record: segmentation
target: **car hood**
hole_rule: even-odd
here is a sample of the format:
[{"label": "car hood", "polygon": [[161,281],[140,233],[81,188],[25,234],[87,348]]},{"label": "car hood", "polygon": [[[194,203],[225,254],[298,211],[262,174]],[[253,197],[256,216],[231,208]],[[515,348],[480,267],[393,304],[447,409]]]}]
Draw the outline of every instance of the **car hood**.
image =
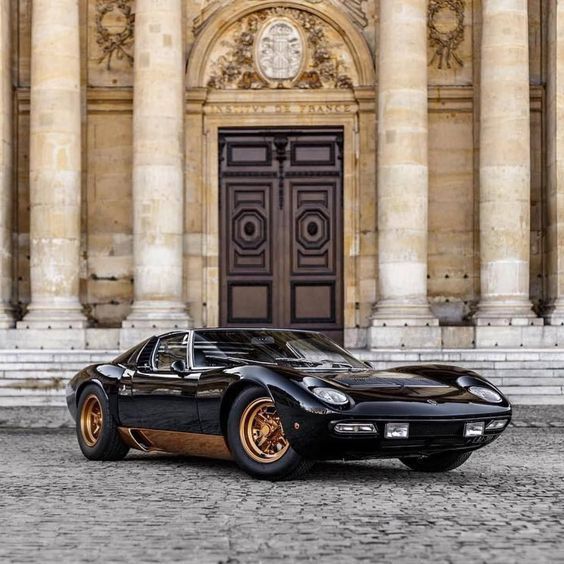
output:
[{"label": "car hood", "polygon": [[434,365],[423,366],[403,367],[386,371],[370,370],[354,372],[339,372],[319,374],[317,378],[343,390],[357,401],[392,400],[403,400],[407,399],[420,400],[432,399],[443,402],[453,401],[458,402],[487,403],[470,393],[467,389],[471,385],[491,386],[477,374],[460,368]]}]

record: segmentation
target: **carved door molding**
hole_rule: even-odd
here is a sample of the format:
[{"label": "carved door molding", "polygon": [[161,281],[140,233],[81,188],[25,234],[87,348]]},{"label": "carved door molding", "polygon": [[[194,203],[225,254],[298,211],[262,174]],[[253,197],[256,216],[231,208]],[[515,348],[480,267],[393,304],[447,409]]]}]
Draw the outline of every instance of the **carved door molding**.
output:
[{"label": "carved door molding", "polygon": [[220,222],[220,324],[227,326],[282,327],[319,330],[341,341],[343,337],[343,134],[340,129],[224,129],[219,132]]}]

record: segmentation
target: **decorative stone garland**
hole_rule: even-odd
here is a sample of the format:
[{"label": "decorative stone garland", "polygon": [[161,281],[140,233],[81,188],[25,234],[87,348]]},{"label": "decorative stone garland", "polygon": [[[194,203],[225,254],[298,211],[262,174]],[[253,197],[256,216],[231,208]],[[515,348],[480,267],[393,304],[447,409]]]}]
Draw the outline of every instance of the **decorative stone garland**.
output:
[{"label": "decorative stone garland", "polygon": [[[435,65],[439,69],[450,69],[455,65],[463,68],[464,63],[457,53],[458,48],[464,40],[465,26],[465,0],[429,0],[428,9],[428,34],[430,45],[434,52],[429,65]],[[447,29],[440,29],[438,22],[438,17],[442,14],[444,15],[445,11],[450,11],[454,16],[453,26]]]},{"label": "decorative stone garland", "polygon": [[[134,57],[129,51],[133,43],[134,37],[134,28],[135,16],[131,4],[131,0],[98,0],[96,6],[96,32],[97,36],[96,40],[102,52],[102,56],[98,60],[98,64],[106,63],[107,70],[111,70],[112,60],[114,56],[119,60],[125,59],[132,67]],[[112,32],[109,28],[105,26],[103,21],[107,14],[115,10],[119,10],[124,17],[126,22],[124,28],[118,32]]]}]

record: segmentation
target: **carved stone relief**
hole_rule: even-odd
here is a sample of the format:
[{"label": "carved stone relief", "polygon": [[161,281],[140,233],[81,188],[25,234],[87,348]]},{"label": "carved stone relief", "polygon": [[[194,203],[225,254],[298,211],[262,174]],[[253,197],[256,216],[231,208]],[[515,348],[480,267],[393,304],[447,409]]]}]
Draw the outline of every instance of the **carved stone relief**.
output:
[{"label": "carved stone relief", "polygon": [[97,0],[96,7],[96,41],[102,53],[98,60],[99,65],[105,63],[107,70],[111,70],[112,60],[114,56],[119,60],[125,59],[132,67],[133,63],[132,49],[134,38],[134,28],[135,16],[132,5],[132,0]]},{"label": "carved stone relief", "polygon": [[295,88],[306,89],[335,88],[345,89],[353,87],[354,79],[351,73],[352,58],[346,46],[340,41],[337,32],[316,16],[308,12],[292,8],[269,8],[252,13],[234,24],[219,42],[217,51],[212,54],[207,73],[207,86],[216,89],[234,89]]},{"label": "carved stone relief", "polygon": [[259,70],[267,80],[292,80],[297,76],[302,66],[304,57],[304,41],[301,33],[291,20],[274,19],[264,27],[260,35],[257,39],[257,62]]},{"label": "carved stone relief", "polygon": [[465,66],[456,51],[464,40],[465,26],[465,0],[429,0],[428,9],[428,30],[429,42],[433,52],[429,65],[434,65],[439,69],[450,69],[455,65],[460,67]]},{"label": "carved stone relief", "polygon": [[[363,5],[367,0],[305,0],[305,3],[314,4],[320,4],[326,2],[333,4],[344,10],[355,24],[362,29],[368,26],[368,21],[365,9]],[[206,0],[201,13],[195,19],[193,25],[193,29],[195,36],[199,33],[209,18],[219,9],[232,0]]]}]

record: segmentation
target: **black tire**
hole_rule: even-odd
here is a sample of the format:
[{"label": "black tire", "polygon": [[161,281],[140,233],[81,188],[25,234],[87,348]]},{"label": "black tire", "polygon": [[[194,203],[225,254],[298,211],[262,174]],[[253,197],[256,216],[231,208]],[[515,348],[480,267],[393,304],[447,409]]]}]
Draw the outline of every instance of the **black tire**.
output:
[{"label": "black tire", "polygon": [[[110,461],[121,460],[127,455],[129,448],[120,438],[117,425],[111,413],[106,395],[100,387],[94,384],[88,384],[79,396],[76,423],[76,431],[79,445],[85,457],[91,460],[105,460]],[[93,431],[88,415],[94,411],[95,415],[100,414],[100,423],[96,431]]]},{"label": "black tire", "polygon": [[[288,444],[281,456],[273,461],[259,461],[253,458],[249,451],[249,447],[244,445],[241,430],[243,416],[251,406],[262,400],[272,402],[266,391],[261,388],[254,387],[243,390],[235,400],[228,415],[227,430],[227,440],[234,459],[241,469],[256,478],[275,481],[296,479],[304,474],[313,466],[314,462],[304,458],[300,455]],[[273,456],[277,457],[278,453]]]},{"label": "black tire", "polygon": [[423,472],[447,472],[459,467],[469,459],[472,453],[470,452],[461,452],[452,451],[428,456],[399,458],[402,463],[413,470]]}]

